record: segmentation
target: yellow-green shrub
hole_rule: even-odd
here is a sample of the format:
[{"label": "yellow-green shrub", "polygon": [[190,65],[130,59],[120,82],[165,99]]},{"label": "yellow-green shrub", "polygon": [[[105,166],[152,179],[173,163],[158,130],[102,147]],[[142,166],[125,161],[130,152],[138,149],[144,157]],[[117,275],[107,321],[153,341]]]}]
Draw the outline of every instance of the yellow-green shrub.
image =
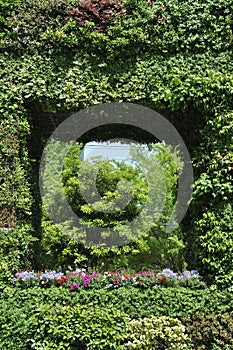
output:
[{"label": "yellow-green shrub", "polygon": [[134,319],[130,321],[129,326],[129,334],[128,341],[125,345],[126,349],[154,349],[179,350],[184,349],[186,346],[187,335],[185,333],[185,328],[182,324],[178,319],[164,316],[160,317],[151,316],[150,318],[144,318],[136,320]]}]

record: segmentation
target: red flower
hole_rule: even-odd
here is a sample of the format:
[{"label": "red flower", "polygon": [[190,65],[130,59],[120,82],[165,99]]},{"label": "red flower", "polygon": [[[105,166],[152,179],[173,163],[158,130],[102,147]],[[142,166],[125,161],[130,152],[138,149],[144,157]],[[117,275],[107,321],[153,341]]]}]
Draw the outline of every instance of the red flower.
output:
[{"label": "red flower", "polygon": [[58,281],[57,279],[57,284],[61,285],[65,284],[63,283],[69,280],[69,277],[67,276],[61,276],[61,277]]},{"label": "red flower", "polygon": [[167,277],[161,276],[159,276],[156,281],[158,283],[168,283],[168,282],[166,278]]},{"label": "red flower", "polygon": [[58,279],[60,280],[57,280],[57,284],[62,285],[63,285],[64,281],[62,279]]}]

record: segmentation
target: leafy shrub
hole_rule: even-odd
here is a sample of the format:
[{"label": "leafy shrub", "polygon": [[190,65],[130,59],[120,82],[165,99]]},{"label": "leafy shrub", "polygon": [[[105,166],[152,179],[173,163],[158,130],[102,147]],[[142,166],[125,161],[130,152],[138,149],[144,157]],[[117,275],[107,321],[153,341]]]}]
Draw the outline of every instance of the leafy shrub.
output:
[{"label": "leafy shrub", "polygon": [[[196,255],[199,261],[198,269],[203,271],[209,280],[224,288],[232,288],[233,280],[233,209],[232,205],[233,187],[232,177],[233,151],[232,137],[233,127],[233,113],[231,111],[220,115],[216,111],[215,118],[207,120],[207,127],[205,133],[202,133],[203,137],[203,144],[196,153],[201,152],[204,156],[198,167],[201,171],[200,175],[195,184],[192,201],[194,205],[196,218],[194,228],[196,234],[193,238],[194,243],[191,249],[196,251]],[[211,133],[211,146],[207,153],[204,149],[209,138],[207,133]]]},{"label": "leafy shrub", "polygon": [[157,317],[151,316],[150,318],[146,318],[134,320],[129,321],[127,341],[128,341],[125,345],[125,349],[153,349],[170,350],[174,349],[179,350],[185,349],[186,347],[187,336],[185,334],[185,328],[182,324],[178,319],[166,317],[167,316]]},{"label": "leafy shrub", "polygon": [[72,307],[68,305],[46,303],[34,304],[29,301],[15,309],[9,308],[9,304],[2,302],[0,321],[1,326],[0,345],[2,349],[84,349],[117,349],[126,331],[127,315],[116,310],[112,307],[107,309],[103,307],[99,307],[96,303],[90,303],[86,305],[73,305]]},{"label": "leafy shrub", "polygon": [[118,310],[126,313],[133,319],[148,317],[152,315],[159,317],[161,316],[178,317],[197,314],[201,315],[231,312],[233,309],[233,302],[230,292],[220,292],[207,289],[203,290],[190,290],[186,288],[166,288],[162,287],[143,289],[131,287],[123,287],[116,289],[109,290],[105,288],[99,289],[78,289],[74,292],[70,292],[70,290],[64,287],[57,287],[53,286],[49,288],[41,287],[35,287],[23,289],[13,288],[3,290],[0,296],[1,300],[7,299],[10,307],[17,306],[30,302],[34,302],[34,304],[41,304],[49,302],[52,304],[66,304],[72,306],[78,303],[84,305],[88,304],[92,302],[97,302],[99,306],[108,308],[112,305]]},{"label": "leafy shrub", "polygon": [[10,228],[0,228],[0,282],[8,282],[12,280],[12,271],[18,271],[24,269],[30,269],[32,265],[32,261],[31,257],[33,254],[33,243],[38,240],[34,237],[32,237],[30,230],[26,230],[25,226],[22,228],[18,228],[14,229]]},{"label": "leafy shrub", "polygon": [[185,325],[186,331],[189,337],[189,340],[195,350],[199,350],[226,349],[232,349],[233,345],[233,318],[231,313],[225,313],[227,314],[207,315],[194,315],[182,318],[182,323]]},{"label": "leafy shrub", "polygon": [[86,305],[67,306],[59,305],[45,305],[38,308],[38,320],[41,328],[43,329],[43,323],[46,327],[43,337],[39,336],[35,341],[32,348],[37,349],[45,348],[54,349],[70,349],[74,348],[83,349],[118,349],[123,337],[126,332],[126,328],[127,316],[113,308],[106,308],[100,307],[96,304],[91,303]]},{"label": "leafy shrub", "polygon": [[[199,235],[198,240],[200,247],[199,252],[199,256],[205,268],[205,276],[210,282],[215,283],[220,287],[228,288],[232,288],[233,280],[233,209],[231,203],[227,203],[220,206],[216,204],[215,208],[210,208],[204,213],[202,217],[197,223]],[[224,185],[227,185],[226,181]]]}]

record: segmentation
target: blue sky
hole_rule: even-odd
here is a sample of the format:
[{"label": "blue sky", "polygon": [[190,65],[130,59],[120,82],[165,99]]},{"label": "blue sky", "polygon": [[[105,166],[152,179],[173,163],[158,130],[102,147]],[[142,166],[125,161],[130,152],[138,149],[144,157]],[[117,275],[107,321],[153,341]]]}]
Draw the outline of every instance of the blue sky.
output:
[{"label": "blue sky", "polygon": [[98,156],[101,156],[106,159],[124,160],[130,157],[130,145],[128,144],[123,144],[119,142],[110,142],[112,143],[104,142],[99,143],[97,142],[90,142],[85,145],[84,150],[84,160],[90,159],[90,158]]},{"label": "blue sky", "polygon": [[123,139],[124,143],[120,142],[119,139],[117,140],[113,140],[105,142],[90,142],[85,145],[84,150],[82,154],[83,159],[86,160],[94,157],[101,156],[106,159],[111,160],[113,159],[118,161],[127,160],[128,160],[127,163],[133,165],[133,164],[130,160],[131,156],[130,155],[130,145],[135,144],[133,145],[138,145],[141,147],[145,147],[148,151],[147,145],[145,144],[140,144],[132,140],[127,140],[128,142],[127,144],[125,139]]}]

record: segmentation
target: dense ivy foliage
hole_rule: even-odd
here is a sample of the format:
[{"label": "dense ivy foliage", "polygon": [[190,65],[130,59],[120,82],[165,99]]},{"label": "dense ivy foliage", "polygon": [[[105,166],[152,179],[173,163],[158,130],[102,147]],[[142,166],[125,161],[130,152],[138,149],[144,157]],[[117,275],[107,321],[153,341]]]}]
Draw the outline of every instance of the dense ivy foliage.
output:
[{"label": "dense ivy foliage", "polygon": [[[19,268],[22,254],[30,260],[24,265],[35,264],[35,255],[28,253],[34,238],[40,238],[40,201],[37,196],[37,166],[44,143],[51,130],[51,120],[56,125],[71,112],[100,102],[125,101],[139,103],[159,111],[168,117],[185,139],[193,159],[196,180],[191,207],[185,225],[188,247],[186,255],[189,263],[194,263],[221,285],[232,283],[233,266],[232,231],[232,171],[233,149],[232,137],[233,119],[232,106],[233,92],[232,75],[233,71],[232,48],[232,1],[221,0],[195,1],[168,0],[163,3],[143,0],[105,1],[43,0],[25,0],[20,2],[16,1],[0,2],[1,15],[0,20],[1,53],[0,58],[0,129],[1,133],[0,174],[0,226],[13,229],[18,233],[13,238],[2,233],[0,254],[7,260],[8,252],[17,251],[15,264],[8,267],[5,260],[1,272]],[[104,138],[100,131],[96,139]]]}]

